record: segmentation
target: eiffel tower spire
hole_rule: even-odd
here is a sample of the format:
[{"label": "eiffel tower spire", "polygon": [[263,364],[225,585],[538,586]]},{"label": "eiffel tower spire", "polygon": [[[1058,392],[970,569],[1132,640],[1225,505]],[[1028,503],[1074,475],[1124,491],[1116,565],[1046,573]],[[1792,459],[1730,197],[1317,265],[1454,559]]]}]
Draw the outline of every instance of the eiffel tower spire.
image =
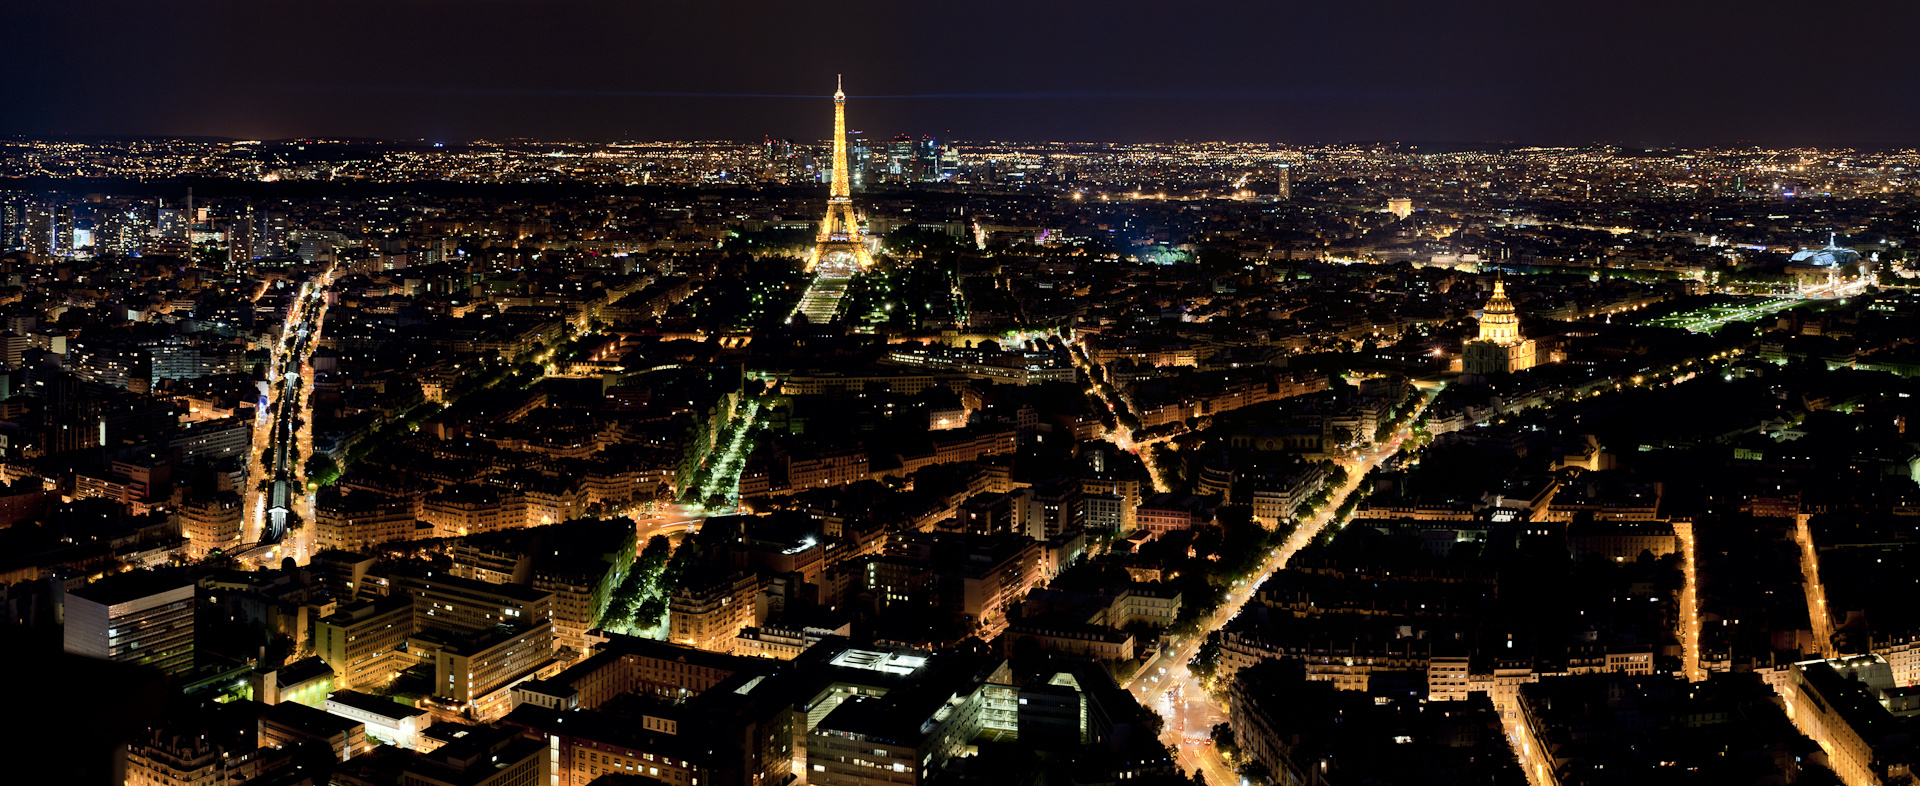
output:
[{"label": "eiffel tower spire", "polygon": [[836,82],[832,172],[827,214],[821,223],[815,246],[807,259],[807,271],[814,271],[826,260],[839,272],[852,273],[870,268],[873,263],[870,251],[860,234],[851,199],[850,166],[845,117],[845,96],[842,83],[838,76]]}]

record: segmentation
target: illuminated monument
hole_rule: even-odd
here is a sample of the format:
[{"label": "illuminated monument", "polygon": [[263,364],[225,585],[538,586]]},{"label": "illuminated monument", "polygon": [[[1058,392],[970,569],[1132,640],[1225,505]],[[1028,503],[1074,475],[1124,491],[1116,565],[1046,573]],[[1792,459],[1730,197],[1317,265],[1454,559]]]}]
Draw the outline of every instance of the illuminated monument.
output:
[{"label": "illuminated monument", "polygon": [[1521,337],[1516,309],[1505,293],[1503,279],[1496,277],[1493,292],[1485,306],[1479,322],[1479,337],[1464,347],[1463,370],[1469,374],[1485,374],[1515,372],[1533,367],[1536,363],[1535,342]]},{"label": "illuminated monument", "polygon": [[1873,281],[1871,265],[1865,264],[1857,251],[1837,246],[1837,235],[1831,235],[1826,248],[1801,250],[1790,257],[1786,272],[1794,277],[1800,294],[1810,296],[1838,296],[1843,288],[1862,285],[1862,280]]},{"label": "illuminated monument", "polygon": [[859,228],[859,223],[854,211],[850,191],[850,171],[845,115],[845,95],[837,81],[836,89],[831,190],[826,217],[821,224],[814,248],[807,259],[807,270],[829,275],[847,276],[871,267],[873,259]]}]

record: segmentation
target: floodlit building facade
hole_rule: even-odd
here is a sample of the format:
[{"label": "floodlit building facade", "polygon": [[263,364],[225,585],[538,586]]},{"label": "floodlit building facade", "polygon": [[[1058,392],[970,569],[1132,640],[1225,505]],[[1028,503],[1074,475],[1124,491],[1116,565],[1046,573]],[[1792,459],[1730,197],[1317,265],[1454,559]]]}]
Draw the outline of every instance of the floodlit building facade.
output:
[{"label": "floodlit building facade", "polygon": [[1537,363],[1535,342],[1521,337],[1516,309],[1505,293],[1504,280],[1496,278],[1493,292],[1485,307],[1479,322],[1479,338],[1464,346],[1463,369],[1468,374],[1510,373],[1533,367]]}]

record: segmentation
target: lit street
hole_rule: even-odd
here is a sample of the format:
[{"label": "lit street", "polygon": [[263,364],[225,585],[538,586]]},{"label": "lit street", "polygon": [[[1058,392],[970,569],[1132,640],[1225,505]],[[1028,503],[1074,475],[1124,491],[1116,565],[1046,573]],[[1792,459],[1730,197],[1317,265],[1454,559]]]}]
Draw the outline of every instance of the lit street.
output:
[{"label": "lit street", "polygon": [[244,545],[260,544],[243,555],[246,560],[259,564],[276,564],[287,556],[302,564],[310,557],[313,534],[312,495],[305,483],[305,461],[312,456],[313,416],[310,399],[313,388],[313,371],[309,360],[318,343],[326,312],[325,294],[334,277],[330,269],[299,287],[271,354],[268,402],[253,429],[253,449],[247,466],[249,498],[244,507]]},{"label": "lit street", "polygon": [[[1239,781],[1212,745],[1187,743],[1187,738],[1208,739],[1212,725],[1227,720],[1226,708],[1218,705],[1188,666],[1208,632],[1218,630],[1233,618],[1272,573],[1284,567],[1289,559],[1332,524],[1335,513],[1376,465],[1396,454],[1413,431],[1404,427],[1388,441],[1344,464],[1349,476],[1317,514],[1301,522],[1280,547],[1274,550],[1254,576],[1232,588],[1218,609],[1203,622],[1199,633],[1175,644],[1171,649],[1146,662],[1134,678],[1124,685],[1146,704],[1161,713],[1166,725],[1162,740],[1177,750],[1182,772],[1199,768],[1212,786],[1231,786]],[[1407,422],[1416,424],[1434,395],[1423,396],[1421,410],[1414,412]],[[1180,697],[1177,706],[1169,696]]]}]

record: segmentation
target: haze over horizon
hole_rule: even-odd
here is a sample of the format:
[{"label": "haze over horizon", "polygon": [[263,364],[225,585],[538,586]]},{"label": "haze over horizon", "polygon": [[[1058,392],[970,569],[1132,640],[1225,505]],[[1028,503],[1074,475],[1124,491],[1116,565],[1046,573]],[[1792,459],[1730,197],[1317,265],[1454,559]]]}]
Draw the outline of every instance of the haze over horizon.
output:
[{"label": "haze over horizon", "polygon": [[1920,144],[1920,83],[1901,58],[1901,34],[1920,27],[1920,8],[1881,1],[1826,9],[1775,1],[1742,4],[1734,11],[1647,1],[1542,5],[1495,0],[1407,7],[1380,2],[1318,7],[1277,3],[1200,3],[1168,11],[1153,3],[845,3],[823,10],[747,0],[672,7],[598,0],[552,2],[402,0],[283,4],[269,7],[223,0],[166,5],[109,0],[80,7],[38,2],[0,10],[0,29],[14,30],[13,77],[0,83],[0,133],[12,135],[181,135],[270,139],[326,136],[443,141],[515,137],[560,140],[820,139],[834,74],[846,74],[852,126],[874,137],[905,133],[965,139],[1112,141],[1230,140],[1297,143],[1398,140],[1659,146],[1869,147]]}]

